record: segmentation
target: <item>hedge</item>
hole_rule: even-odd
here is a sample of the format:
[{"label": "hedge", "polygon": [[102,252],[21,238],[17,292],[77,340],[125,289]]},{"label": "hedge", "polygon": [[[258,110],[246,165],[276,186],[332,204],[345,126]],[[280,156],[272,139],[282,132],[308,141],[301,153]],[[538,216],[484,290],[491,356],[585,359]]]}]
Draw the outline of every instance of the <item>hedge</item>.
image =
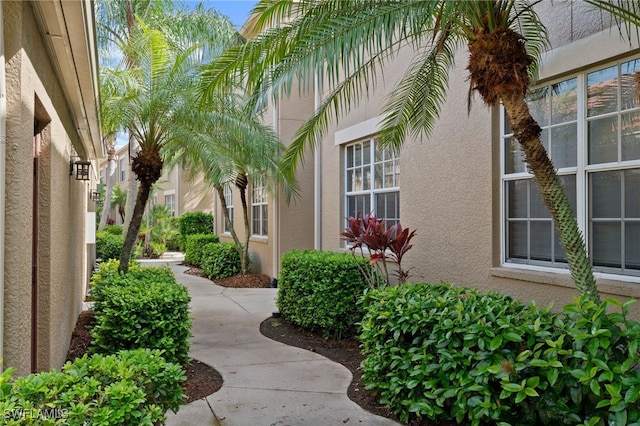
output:
[{"label": "hedge", "polygon": [[117,262],[109,262],[100,266],[98,273],[94,274],[92,294],[94,301],[95,324],[91,331],[93,337],[92,352],[105,353],[113,353],[121,350],[141,348],[162,349],[165,357],[168,361],[185,365],[188,361],[190,329],[192,320],[189,314],[190,297],[186,287],[177,283],[171,270],[167,267],[133,267],[126,275],[117,273]]},{"label": "hedge", "polygon": [[[608,300],[601,304],[580,300],[556,314],[532,304],[524,304],[508,296],[446,285],[412,284],[367,292],[360,304],[366,309],[360,338],[365,359],[362,363],[364,387],[377,393],[382,401],[405,421],[427,418],[436,421],[453,421],[475,425],[614,425],[637,424],[640,420],[640,372],[636,367],[639,363],[640,324],[627,318],[630,305]],[[619,312],[608,313],[610,305],[615,305]]]},{"label": "hedge", "polygon": [[288,320],[296,324],[327,336],[347,337],[356,333],[356,324],[361,320],[363,312],[356,302],[368,286],[365,280],[360,273],[356,262],[360,262],[361,267],[368,267],[366,260],[357,258],[345,253],[340,253],[310,250],[294,250],[282,256],[282,265],[278,285],[277,306],[282,315]]},{"label": "hedge", "polygon": [[179,219],[179,228],[182,244],[186,244],[187,237],[190,235],[199,234],[214,234],[213,221],[213,216],[212,214],[199,211],[187,212],[181,215]]},{"label": "hedge", "polygon": [[230,277],[241,273],[241,263],[239,254],[234,243],[210,243],[204,246],[201,255],[201,266],[204,274],[211,279],[220,279]]},{"label": "hedge", "polygon": [[220,241],[218,236],[214,234],[193,234],[195,235],[190,235],[186,238],[185,251],[185,262],[192,265],[198,266],[202,266],[202,253],[205,246],[211,243],[217,243]]}]

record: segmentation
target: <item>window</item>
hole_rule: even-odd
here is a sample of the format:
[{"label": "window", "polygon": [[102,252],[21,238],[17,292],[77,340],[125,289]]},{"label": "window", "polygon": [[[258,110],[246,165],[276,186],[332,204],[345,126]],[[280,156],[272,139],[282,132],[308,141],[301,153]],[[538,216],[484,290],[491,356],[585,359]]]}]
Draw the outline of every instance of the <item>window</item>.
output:
[{"label": "window", "polygon": [[[227,214],[229,220],[233,225],[233,214],[234,210],[233,203],[233,188],[231,184],[225,184],[224,186],[223,193],[225,201]],[[226,220],[224,220],[223,229],[225,233],[229,233],[230,231]]]},{"label": "window", "polygon": [[173,217],[175,216],[175,194],[168,194],[170,195],[165,195],[165,206],[170,213],[170,216]]},{"label": "window", "polygon": [[263,177],[257,177],[252,184],[252,196],[251,200],[252,208],[252,234],[255,236],[268,236],[268,210],[266,186]]},{"label": "window", "polygon": [[363,215],[371,213],[375,214],[377,218],[384,219],[388,227],[400,222],[399,185],[399,157],[395,156],[390,150],[376,148],[377,143],[375,139],[370,139],[345,146],[345,195],[346,217],[354,217],[359,213]]},{"label": "window", "polygon": [[[543,130],[541,138],[556,168],[585,237],[595,271],[629,275],[640,275],[640,100],[636,97],[640,84],[640,59],[626,60],[600,67],[533,90],[528,97],[530,109]],[[566,261],[550,216],[540,199],[537,188],[523,161],[522,155],[505,118],[503,128],[503,177],[505,262],[547,266],[566,267]]]},{"label": "window", "polygon": [[121,159],[120,162],[120,181],[122,182],[126,180],[126,159]]}]

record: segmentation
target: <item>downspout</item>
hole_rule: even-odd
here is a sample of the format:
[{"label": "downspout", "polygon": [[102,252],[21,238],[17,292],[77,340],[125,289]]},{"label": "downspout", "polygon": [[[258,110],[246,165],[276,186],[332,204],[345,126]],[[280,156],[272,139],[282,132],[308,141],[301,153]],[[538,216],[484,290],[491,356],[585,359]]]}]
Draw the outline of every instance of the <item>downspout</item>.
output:
[{"label": "downspout", "polygon": [[[279,190],[277,186],[274,185],[273,196],[274,201],[273,204],[273,247],[272,251],[273,255],[272,264],[273,278],[277,278],[279,274],[280,260],[280,250],[279,219],[280,219],[279,212],[279,204],[281,200],[278,195]],[[279,135],[279,106],[278,102],[274,102],[274,109],[272,126],[275,132]]]},{"label": "downspout", "polygon": [[4,46],[3,7],[2,3],[0,3],[0,359],[3,359],[3,344],[4,338],[3,333],[4,325],[3,321],[4,315],[4,269],[5,261],[4,257],[5,243],[5,173],[6,169],[5,165],[6,145],[6,76]]},{"label": "downspout", "polygon": [[[322,230],[322,192],[321,194],[322,186],[322,177],[321,168],[322,164],[321,159],[321,143],[318,143],[315,149],[314,160],[314,249],[319,250],[322,248],[321,234]],[[319,73],[316,73],[314,80],[314,112],[317,111],[321,103],[321,99]]]}]

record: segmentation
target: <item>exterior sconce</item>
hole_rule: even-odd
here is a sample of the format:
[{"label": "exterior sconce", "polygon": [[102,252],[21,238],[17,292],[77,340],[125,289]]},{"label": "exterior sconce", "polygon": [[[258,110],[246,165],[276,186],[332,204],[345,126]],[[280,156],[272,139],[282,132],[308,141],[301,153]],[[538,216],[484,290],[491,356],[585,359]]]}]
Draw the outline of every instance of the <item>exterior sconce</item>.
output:
[{"label": "exterior sconce", "polygon": [[70,159],[70,176],[74,175],[74,165],[75,167],[75,180],[81,180],[85,181],[90,179],[90,169],[91,163],[90,161],[82,160],[76,156],[72,156]]},{"label": "exterior sconce", "polygon": [[98,191],[92,191],[91,194],[91,200],[97,203],[98,203],[101,201],[100,198],[100,192]]}]

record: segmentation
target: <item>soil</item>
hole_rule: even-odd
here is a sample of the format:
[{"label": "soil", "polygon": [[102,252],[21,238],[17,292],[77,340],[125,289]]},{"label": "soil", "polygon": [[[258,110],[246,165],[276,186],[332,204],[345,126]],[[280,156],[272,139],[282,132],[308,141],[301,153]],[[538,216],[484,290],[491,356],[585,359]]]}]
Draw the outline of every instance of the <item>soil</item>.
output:
[{"label": "soil", "polygon": [[[271,277],[265,274],[243,274],[238,275],[226,278],[212,280],[218,285],[231,288],[270,288],[271,284]],[[191,266],[185,273],[206,278],[207,278],[199,267]]]}]

